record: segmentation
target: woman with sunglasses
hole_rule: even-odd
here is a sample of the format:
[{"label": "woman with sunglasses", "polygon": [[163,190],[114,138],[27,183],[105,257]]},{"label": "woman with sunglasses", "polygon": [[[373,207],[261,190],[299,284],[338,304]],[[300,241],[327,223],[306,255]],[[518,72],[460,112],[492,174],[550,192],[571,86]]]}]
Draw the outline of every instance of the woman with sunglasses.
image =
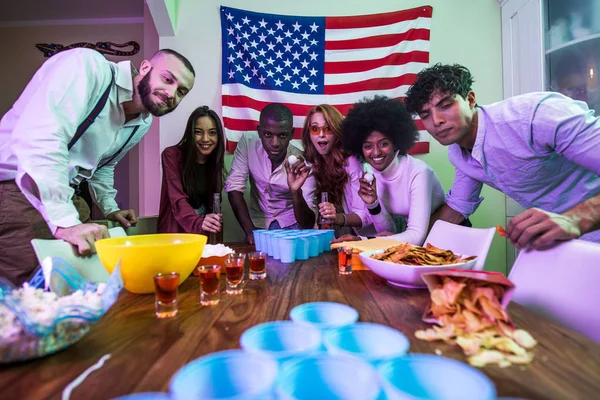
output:
[{"label": "woman with sunglasses", "polygon": [[362,227],[370,224],[370,219],[363,202],[357,195],[359,188],[359,179],[362,175],[362,165],[356,158],[347,156],[342,149],[341,134],[342,114],[333,106],[326,104],[322,104],[311,109],[306,118],[302,133],[302,141],[304,149],[304,155],[307,162],[312,165],[312,173],[317,185],[316,195],[317,199],[321,199],[321,193],[328,193],[328,201],[322,202],[318,205],[321,217],[329,220],[339,227],[336,231],[336,236],[352,232],[352,228],[358,230]]},{"label": "woman with sunglasses", "polygon": [[360,189],[358,193],[366,205],[375,229],[379,235],[393,234],[390,238],[417,245],[422,245],[427,235],[431,214],[445,202],[445,195],[440,182],[434,172],[426,163],[407,154],[420,135],[412,118],[401,101],[377,95],[372,99],[365,99],[357,103],[351,108],[342,124],[344,147],[351,154],[368,163],[372,167],[374,178],[372,182],[368,182],[364,177],[360,177]]},{"label": "woman with sunglasses", "polygon": [[222,232],[222,214],[213,212],[213,194],[220,194],[223,186],[224,158],[225,149],[222,124],[218,115],[206,105],[193,111],[188,120],[183,136],[177,145],[166,148],[162,154],[163,178],[162,182],[158,223],[158,233],[195,233],[202,234]]}]

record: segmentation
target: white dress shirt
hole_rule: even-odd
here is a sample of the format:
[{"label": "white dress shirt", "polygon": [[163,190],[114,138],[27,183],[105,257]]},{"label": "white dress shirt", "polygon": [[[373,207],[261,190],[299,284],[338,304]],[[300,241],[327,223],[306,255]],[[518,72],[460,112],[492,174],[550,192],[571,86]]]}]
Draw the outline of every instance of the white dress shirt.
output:
[{"label": "white dress shirt", "polygon": [[[149,114],[141,114],[135,119],[125,123],[125,114],[122,104],[133,98],[132,66],[129,61],[114,63],[107,60],[98,52],[88,49],[75,49],[59,53],[45,62],[36,73],[12,108],[6,113],[0,122],[0,181],[14,180],[22,192],[48,223],[53,234],[58,227],[70,227],[80,223],[78,213],[72,202],[74,191],[70,186],[88,179],[95,201],[106,215],[119,209],[115,200],[116,192],[114,188],[114,166],[138,142],[148,130],[152,120]],[[110,83],[113,71],[115,78],[107,103],[93,123],[69,151],[67,147],[77,128],[90,113]],[[138,125],[137,131],[119,155],[104,167],[98,168],[110,159],[123,146]]]},{"label": "white dress shirt", "polygon": [[[293,210],[292,195],[287,182],[287,175],[283,163],[272,172],[272,163],[263,147],[257,132],[246,132],[237,144],[231,166],[231,171],[226,181],[225,192],[238,191],[244,193],[249,178],[250,180],[250,199],[248,206],[251,218],[255,226],[259,228],[268,228],[271,223],[276,220],[282,228],[297,223]],[[315,182],[313,177],[309,176],[301,189],[304,198],[308,206],[316,213],[315,198]],[[291,155],[301,156],[303,152],[290,143],[287,150],[286,159]]]}]

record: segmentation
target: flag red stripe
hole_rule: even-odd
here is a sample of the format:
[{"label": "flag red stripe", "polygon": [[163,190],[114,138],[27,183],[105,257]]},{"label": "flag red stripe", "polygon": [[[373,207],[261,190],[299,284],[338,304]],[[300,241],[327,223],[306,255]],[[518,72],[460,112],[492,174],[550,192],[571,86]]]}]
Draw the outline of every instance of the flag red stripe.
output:
[{"label": "flag red stripe", "polygon": [[325,62],[324,67],[325,74],[349,73],[358,72],[362,72],[374,69],[379,67],[391,65],[403,65],[412,62],[425,63],[429,63],[429,52],[419,51],[413,51],[406,53],[397,53],[391,54],[383,58],[371,60],[336,62]]},{"label": "flag red stripe", "polygon": [[[223,105],[236,108],[251,108],[260,112],[266,105],[270,104],[270,102],[256,100],[246,96],[242,96],[222,95]],[[293,115],[300,116],[306,116],[311,108],[319,104],[303,105],[305,104],[282,103],[291,110]],[[348,111],[354,104],[335,104],[334,106],[344,115],[346,115]]]},{"label": "flag red stripe", "polygon": [[[237,96],[223,95],[223,104],[235,108],[250,108],[260,112],[269,102],[260,101],[244,96]],[[253,120],[240,120],[227,117],[223,118],[225,128],[242,131],[254,131],[258,122]],[[291,110],[293,115],[298,116],[306,116],[311,108],[317,105],[302,105],[290,103],[283,103]],[[343,115],[347,115],[348,111],[352,108],[354,104],[333,104]],[[417,119],[415,122],[419,130],[425,130],[425,129],[421,120]],[[238,125],[235,121],[245,121]],[[397,99],[403,101],[405,97],[401,97]]]},{"label": "flag red stripe", "polygon": [[[223,117],[223,126],[227,129],[235,130],[240,131],[256,131],[258,123],[258,121],[254,120],[232,119],[234,118]],[[293,139],[301,139],[301,129],[297,128],[294,128],[294,134]]]},{"label": "flag red stripe", "polygon": [[[430,146],[429,142],[417,142],[411,149],[411,150],[407,153],[412,155],[419,154],[425,154],[429,153],[430,147]],[[229,153],[234,153],[235,149],[237,146],[237,142],[227,140],[226,145],[226,151]]]},{"label": "flag red stripe", "polygon": [[324,94],[328,95],[343,94],[357,92],[393,89],[403,85],[411,85],[416,80],[416,74],[405,74],[397,77],[381,78],[376,78],[352,83],[337,85],[326,85],[324,88]]},{"label": "flag red stripe", "polygon": [[360,28],[388,25],[406,20],[416,19],[420,17],[432,17],[432,6],[422,6],[416,8],[394,12],[368,15],[364,16],[336,17],[326,17],[325,29],[337,29]]},{"label": "flag red stripe", "polygon": [[367,37],[358,39],[354,39],[334,41],[326,40],[325,43],[325,50],[348,50],[374,48],[394,46],[403,41],[424,40],[430,40],[430,33],[429,29],[411,29],[406,32],[397,34],[390,34]]}]

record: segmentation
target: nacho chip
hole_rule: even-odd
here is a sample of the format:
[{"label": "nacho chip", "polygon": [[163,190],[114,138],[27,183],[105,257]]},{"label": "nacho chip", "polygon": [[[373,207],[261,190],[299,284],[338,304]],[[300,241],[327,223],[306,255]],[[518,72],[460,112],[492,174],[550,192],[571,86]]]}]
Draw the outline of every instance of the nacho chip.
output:
[{"label": "nacho chip", "polygon": [[387,261],[399,264],[419,266],[417,265],[445,265],[461,263],[475,259],[477,256],[469,256],[463,257],[454,253],[450,250],[441,249],[428,243],[423,247],[405,243],[388,248],[381,253],[372,255],[369,257],[382,261]]},{"label": "nacho chip", "polygon": [[440,284],[430,289],[431,302],[430,312],[440,326],[435,325],[428,329],[415,332],[415,336],[419,339],[429,341],[442,340],[447,343],[456,344],[461,347],[471,365],[481,367],[490,364],[496,364],[502,367],[507,367],[513,364],[526,364],[532,361],[533,355],[530,350],[536,346],[537,342],[529,333],[521,329],[514,329],[507,313],[500,303],[506,289],[500,285],[482,280],[460,277],[440,276]]},{"label": "nacho chip", "polygon": [[504,237],[506,236],[505,230],[501,225],[497,225],[496,230],[499,236]]}]

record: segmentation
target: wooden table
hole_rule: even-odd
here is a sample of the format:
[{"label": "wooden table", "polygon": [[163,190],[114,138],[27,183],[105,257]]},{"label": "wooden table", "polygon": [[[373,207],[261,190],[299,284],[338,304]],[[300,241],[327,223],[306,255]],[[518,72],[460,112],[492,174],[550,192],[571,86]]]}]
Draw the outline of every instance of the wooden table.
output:
[{"label": "wooden table", "polygon": [[[424,342],[414,338],[414,331],[429,326],[420,320],[429,297],[427,290],[409,290],[392,287],[371,271],[355,271],[351,276],[337,276],[336,255],[329,252],[307,261],[285,265],[268,257],[268,278],[264,281],[249,281],[242,295],[229,296],[222,293],[220,304],[212,307],[199,307],[199,285],[196,278],[189,279],[180,286],[179,313],[174,319],[159,320],[154,317],[154,295],[136,295],[124,292],[111,309],[82,340],[64,351],[40,360],[0,367],[0,398],[5,399],[28,399],[59,398],[65,386],[106,354],[112,354],[102,368],[92,373],[72,394],[72,399],[106,399],[135,392],[168,391],[169,380],[178,369],[193,359],[212,352],[239,347],[239,336],[247,329],[261,322],[288,319],[290,310],[296,305],[313,301],[332,301],[348,304],[359,311],[361,320],[389,325],[403,332],[411,341],[410,353],[434,353],[437,348],[446,356],[465,361],[460,348],[437,342]],[[592,399],[600,397],[600,345],[570,330],[513,303],[508,309],[516,325],[527,330],[539,341],[533,363],[527,367],[514,366],[503,369],[493,366],[484,367],[482,371],[494,381],[499,395],[531,399]]]}]

